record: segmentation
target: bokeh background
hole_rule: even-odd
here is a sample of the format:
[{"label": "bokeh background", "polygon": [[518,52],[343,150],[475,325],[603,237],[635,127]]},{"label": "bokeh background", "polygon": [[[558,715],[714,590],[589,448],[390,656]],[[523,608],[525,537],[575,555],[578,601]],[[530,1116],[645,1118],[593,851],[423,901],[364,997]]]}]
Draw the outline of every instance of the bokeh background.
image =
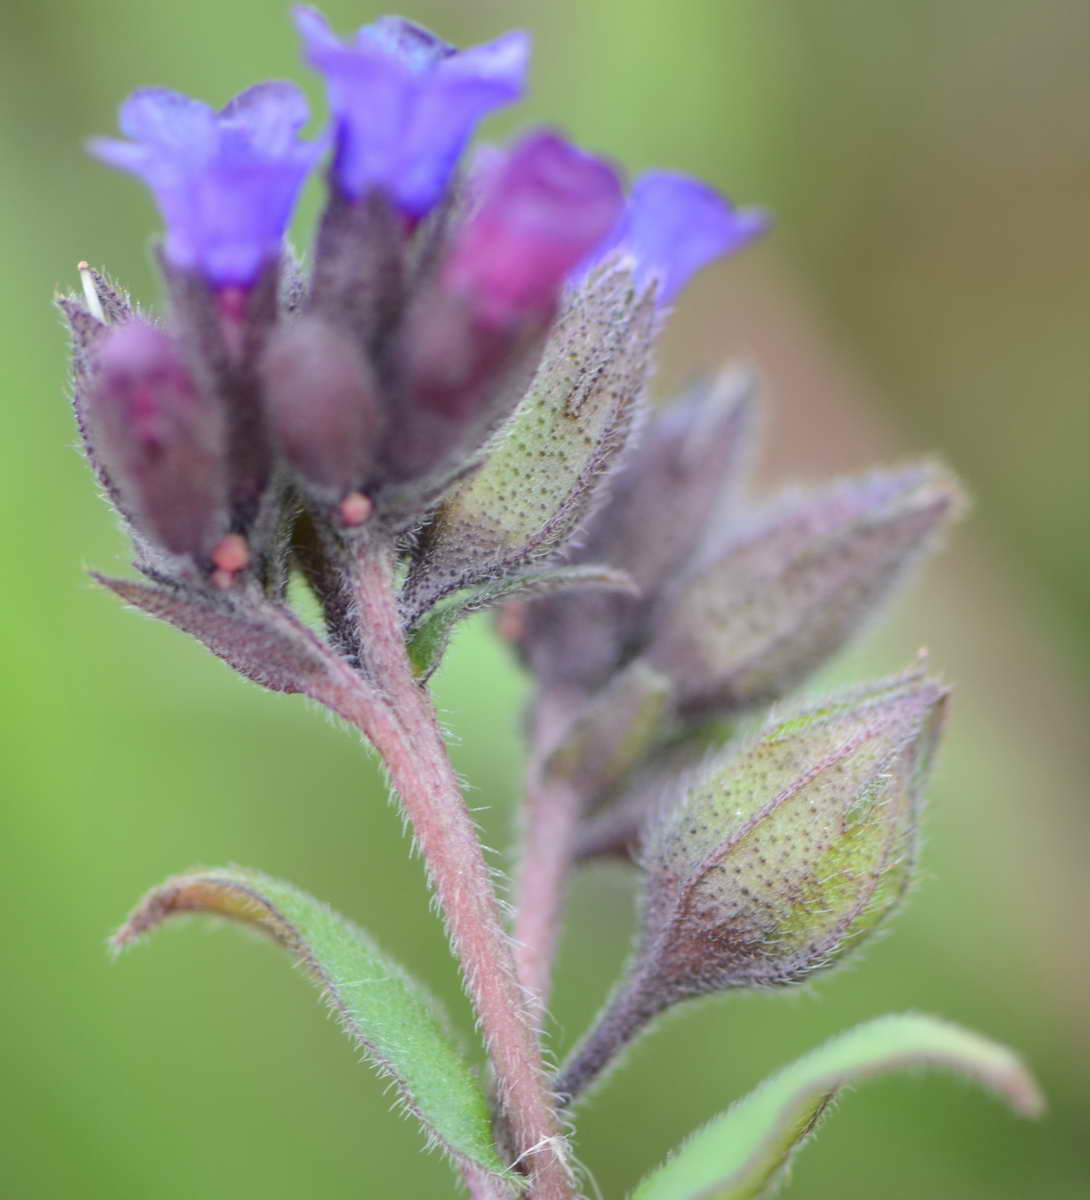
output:
[{"label": "bokeh background", "polygon": [[[1089,942],[1090,443],[1090,5],[1081,0],[418,0],[412,15],[462,43],[524,24],[538,39],[531,100],[490,130],[500,136],[527,120],[556,123],[635,169],[656,163],[695,172],[777,214],[776,232],[758,249],[704,274],[679,306],[662,358],[664,387],[696,367],[739,355],[758,361],[768,380],[767,484],[938,449],[963,473],[976,509],[886,627],[835,667],[836,678],[896,670],[923,644],[958,688],[955,716],[932,796],[924,882],[895,929],[856,966],[793,998],[729,998],[683,1014],[639,1048],[581,1115],[578,1148],[606,1198],[619,1197],[688,1130],[786,1060],[857,1020],[899,1008],[939,1012],[1018,1046],[1038,1071],[1053,1105],[1045,1123],[1018,1124],[990,1100],[945,1077],[879,1082],[850,1097],[797,1167],[792,1194],[823,1200],[859,1197],[1070,1198],[1090,1196]],[[84,157],[83,137],[113,130],[116,102],[135,85],[166,84],[218,102],[263,76],[307,78],[283,4],[252,0],[47,0],[6,6],[0,47],[3,436],[4,613],[0,628],[5,963],[1,995],[3,1192],[14,1197],[191,1200],[446,1196],[453,1191],[444,1164],[419,1153],[417,1129],[389,1112],[382,1086],[357,1063],[305,984],[271,948],[233,933],[182,925],[113,966],[103,938],[147,885],[186,865],[245,862],[297,882],[359,919],[436,990],[468,1031],[468,1012],[397,816],[357,743],[300,703],[246,686],[177,634],[127,613],[85,581],[84,564],[124,570],[124,547],[72,447],[62,332],[48,304],[53,287],[73,287],[78,258],[109,266],[147,303],[159,299],[146,248],[157,219],[141,188]],[[437,685],[492,846],[506,849],[519,790],[521,680],[482,624],[463,635]],[[622,961],[631,929],[632,878],[618,867],[589,871],[576,886],[555,1011],[561,1048],[583,1028]],[[329,0],[325,10],[343,30],[377,14],[365,5]],[[320,198],[313,187],[299,221],[305,230]]]}]

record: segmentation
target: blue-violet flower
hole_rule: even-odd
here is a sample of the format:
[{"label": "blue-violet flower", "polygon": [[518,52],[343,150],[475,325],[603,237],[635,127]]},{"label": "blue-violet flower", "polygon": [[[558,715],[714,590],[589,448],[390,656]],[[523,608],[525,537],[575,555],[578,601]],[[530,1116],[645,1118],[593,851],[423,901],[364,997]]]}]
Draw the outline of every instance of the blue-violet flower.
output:
[{"label": "blue-violet flower", "polygon": [[326,79],[336,130],[336,147],[333,174],[336,184],[354,200],[372,189],[383,189],[410,221],[422,217],[440,200],[457,160],[480,119],[493,109],[516,100],[522,92],[529,57],[529,36],[514,31],[486,44],[460,52],[422,27],[398,17],[385,17],[359,30],[353,40],[344,43],[332,33],[324,17],[313,8],[296,8],[295,21],[306,45],[306,58]]},{"label": "blue-violet flower", "polygon": [[165,255],[172,267],[201,273],[216,287],[251,285],[265,263],[277,256],[300,188],[323,148],[321,144],[302,142],[296,135],[310,114],[302,90],[287,82],[267,82],[244,91],[218,113],[203,103],[166,89],[144,89],[134,92],[121,107],[119,125],[131,142],[98,137],[88,146],[99,159],[141,177],[152,190],[166,224]]},{"label": "blue-violet flower", "polygon": [[716,191],[698,180],[674,172],[651,171],[636,178],[623,214],[607,238],[594,251],[586,267],[617,251],[635,258],[637,278],[643,283],[657,282],[657,301],[668,305],[697,271],[714,260],[739,250],[767,229],[769,219],[760,209],[736,209]]}]

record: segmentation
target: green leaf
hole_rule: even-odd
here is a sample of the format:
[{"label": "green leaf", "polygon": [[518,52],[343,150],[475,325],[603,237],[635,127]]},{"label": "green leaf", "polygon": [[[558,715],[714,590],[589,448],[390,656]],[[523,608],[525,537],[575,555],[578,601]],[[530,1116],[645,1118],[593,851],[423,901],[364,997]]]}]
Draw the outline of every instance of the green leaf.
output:
[{"label": "green leaf", "polygon": [[500,581],[464,589],[439,601],[422,617],[411,631],[407,643],[409,657],[418,678],[426,681],[439,666],[456,624],[475,613],[517,597],[529,598],[567,589],[593,587],[610,590],[634,592],[634,584],[626,574],[605,566],[579,565],[523,571]]},{"label": "green leaf", "polygon": [[514,1188],[519,1178],[505,1168],[494,1148],[488,1104],[477,1078],[461,1055],[434,1000],[396,962],[383,953],[365,933],[323,903],[293,887],[255,871],[227,867],[174,877],[148,893],[111,941],[118,951],[176,914],[201,913],[234,920],[258,930],[288,951],[312,978],[347,1033],[381,1075],[394,1078],[404,1106],[418,1118],[430,1140],[440,1145],[455,1161],[503,1178]]},{"label": "green leaf", "polygon": [[947,1068],[976,1081],[1006,1101],[1019,1116],[1034,1117],[1043,1113],[1044,1099],[1031,1075],[1010,1050],[981,1036],[935,1018],[911,1013],[885,1016],[859,1026],[797,1060],[691,1136],[676,1153],[641,1182],[632,1200],[752,1200],[773,1195],[794,1152],[811,1136],[830,1103],[844,1086],[899,1069],[931,1066]]}]

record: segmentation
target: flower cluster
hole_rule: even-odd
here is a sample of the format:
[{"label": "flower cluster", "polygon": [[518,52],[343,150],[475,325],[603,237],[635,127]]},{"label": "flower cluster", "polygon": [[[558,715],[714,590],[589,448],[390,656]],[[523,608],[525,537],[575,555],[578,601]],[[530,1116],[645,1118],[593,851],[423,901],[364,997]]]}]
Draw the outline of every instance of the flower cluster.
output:
[{"label": "flower cluster", "polygon": [[[678,175],[654,174],[638,179],[626,197],[618,168],[550,131],[531,133],[507,149],[491,148],[465,167],[459,161],[481,118],[522,94],[528,64],[529,37],[518,32],[461,52],[411,21],[384,17],[342,42],[314,9],[295,13],[307,60],[327,81],[333,128],[312,142],[299,137],[309,115],[301,90],[287,82],[258,83],[219,110],[162,88],[137,91],[121,107],[120,126],[128,141],[97,138],[89,146],[99,159],[138,175],[152,190],[166,226],[160,255],[173,305],[171,330],[160,334],[125,310],[102,330],[77,312],[82,357],[94,368],[78,384],[77,400],[89,455],[133,528],[143,562],[165,574],[231,585],[244,569],[271,579],[287,516],[301,497],[321,523],[350,529],[371,519],[400,529],[418,525],[515,407],[557,316],[601,262],[623,263],[636,288],[656,290],[661,304],[672,299],[693,271],[751,239],[764,225],[759,213],[737,212],[711,189]],[[309,280],[285,249],[285,236],[301,186],[329,149],[329,201],[318,230]],[[233,570],[220,566],[225,537],[233,549]]]},{"label": "flower cluster", "polygon": [[[332,127],[312,141],[299,136],[310,115],[301,92],[289,82],[259,83],[219,110],[163,89],[137,91],[121,108],[123,140],[95,139],[91,152],[148,183],[166,224],[159,255],[171,306],[166,322],[141,314],[108,278],[81,263],[85,295],[59,299],[73,339],[73,399],[84,451],[131,537],[142,582],[99,580],[129,602],[191,634],[245,676],[273,690],[306,694],[356,725],[380,751],[415,829],[493,1059],[495,1132],[469,1148],[432,1126],[478,1196],[512,1195],[510,1170],[528,1173],[532,1196],[571,1196],[553,1098],[571,1102],[651,1019],[673,1003],[721,989],[792,984],[843,957],[893,909],[911,880],[921,788],[945,707],[946,689],[917,671],[811,706],[753,720],[799,687],[855,634],[958,510],[958,487],[932,462],[887,469],[754,503],[743,484],[756,428],[754,377],[738,368],[705,380],[657,411],[646,401],[655,341],[670,305],[696,270],[747,245],[768,223],[694,179],[658,170],[626,183],[614,164],[548,129],[464,157],[481,119],[523,92],[529,45],[522,32],[460,51],[414,23],[386,16],[342,41],[315,10],[296,11],[306,59],[327,81]],[[526,830],[512,953],[482,854],[424,687],[461,618],[496,607],[501,631],[533,678]],[[636,858],[644,880],[641,940],[612,1002],[546,1091],[539,1039],[565,876],[577,861],[606,852]],[[225,877],[171,885],[121,939],[187,907],[238,914],[269,881]],[[410,1095],[408,1108],[430,1119],[410,1094],[421,1065],[385,1019],[353,1025],[347,1000],[334,1003]],[[284,241],[302,184],[324,158],[329,188],[305,270]],[[329,984],[320,951],[269,901],[272,932]],[[292,576],[311,588],[325,616],[322,638],[291,607]]]}]

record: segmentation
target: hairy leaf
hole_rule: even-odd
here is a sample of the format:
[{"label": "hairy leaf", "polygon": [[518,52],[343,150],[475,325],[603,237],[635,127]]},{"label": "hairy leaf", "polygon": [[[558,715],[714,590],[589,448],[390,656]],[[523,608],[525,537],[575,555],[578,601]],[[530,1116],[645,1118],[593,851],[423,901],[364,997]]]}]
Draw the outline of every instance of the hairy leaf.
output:
[{"label": "hairy leaf", "polygon": [[593,588],[631,593],[634,586],[628,576],[605,566],[580,565],[522,571],[502,580],[462,590],[441,600],[425,614],[411,630],[407,649],[418,678],[427,680],[438,667],[457,623],[477,612],[494,606],[505,600],[538,596],[575,588]]},{"label": "hairy leaf", "polygon": [[308,694],[316,699],[329,668],[326,652],[320,641],[287,610],[267,604],[249,605],[244,611],[236,609],[227,597],[116,579],[92,572],[92,578],[131,605],[190,634],[245,677],[273,691]]},{"label": "hairy leaf", "polygon": [[118,951],[173,916],[189,913],[207,914],[236,921],[262,932],[289,952],[311,977],[347,1033],[381,1075],[394,1078],[402,1104],[419,1119],[427,1135],[458,1163],[474,1165],[515,1185],[515,1177],[501,1164],[493,1144],[487,1100],[475,1075],[460,1054],[433,999],[397,963],[382,952],[360,929],[319,901],[289,885],[254,871],[230,867],[173,877],[147,895],[112,940]]},{"label": "hairy leaf", "polygon": [[835,1096],[847,1085],[899,1069],[934,1066],[945,1068],[974,1080],[1004,1099],[1019,1116],[1033,1117],[1041,1114],[1045,1102],[1033,1078],[1012,1051],[983,1037],[933,1017],[898,1013],[867,1022],[814,1050],[760,1085],[756,1090],[692,1135],[670,1159],[643,1179],[632,1200],[752,1200],[773,1195],[794,1152],[809,1139]]},{"label": "hairy leaf", "polygon": [[572,296],[549,340],[526,398],[502,431],[481,468],[454,489],[421,539],[418,557],[405,588],[410,621],[451,591],[503,577],[520,566],[561,550],[589,514],[599,494],[601,478],[614,467],[625,446],[649,372],[655,321],[654,293],[637,293],[627,269],[616,267],[598,273]]}]

